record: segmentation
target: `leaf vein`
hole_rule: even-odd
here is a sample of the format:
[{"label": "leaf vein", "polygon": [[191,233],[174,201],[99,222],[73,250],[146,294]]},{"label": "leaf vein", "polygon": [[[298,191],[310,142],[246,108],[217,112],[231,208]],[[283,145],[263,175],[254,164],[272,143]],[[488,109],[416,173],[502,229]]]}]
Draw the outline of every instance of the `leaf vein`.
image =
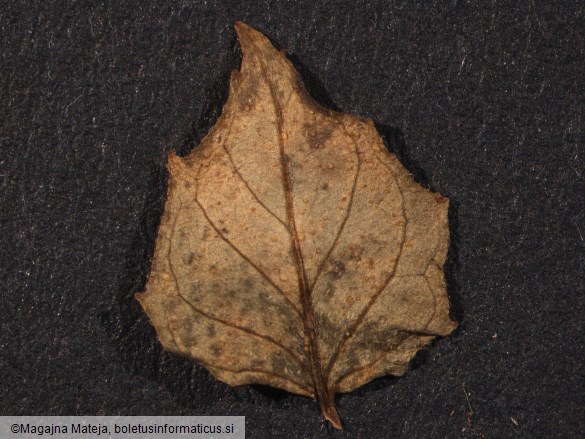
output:
[{"label": "leaf vein", "polygon": [[324,377],[319,357],[319,348],[315,330],[314,313],[302,250],[295,222],[294,203],[290,178],[290,171],[288,165],[288,158],[285,153],[285,140],[287,136],[283,124],[283,110],[278,99],[273,83],[268,76],[267,68],[265,64],[261,70],[268,85],[274,107],[279,145],[281,171],[289,234],[291,238],[291,248],[297,273],[300,298],[303,313],[302,313],[306,351],[310,364],[312,383],[324,414],[335,426],[341,424],[333,402],[333,396]]},{"label": "leaf vein", "polygon": [[195,312],[202,315],[208,319],[221,323],[227,326],[247,333],[254,336],[265,340],[277,346],[286,352],[304,369],[305,365],[298,355],[297,355],[289,348],[282,343],[267,335],[259,333],[249,328],[244,327],[220,318],[204,311],[196,307],[186,298],[182,292],[178,278],[171,260],[171,255],[174,233],[182,205],[179,205],[176,211],[176,217],[175,217],[169,238],[169,244],[167,256],[169,267],[179,298]]},{"label": "leaf vein", "polygon": [[235,164],[233,157],[231,153],[225,145],[226,144],[222,144],[223,148],[227,154],[230,161],[236,173],[241,180],[244,184],[250,193],[265,211],[275,218],[280,224],[287,228],[286,223],[277,216],[265,203],[260,200],[255,191],[253,191],[248,182],[242,175],[240,171]]},{"label": "leaf vein", "polygon": [[202,310],[191,303],[179,292],[179,295],[182,301],[186,303],[192,310],[210,320],[215,321],[224,325],[264,340],[276,346],[287,353],[292,358],[304,369],[305,365],[299,356],[281,342],[268,335],[260,333],[251,329],[220,318]]},{"label": "leaf vein", "polygon": [[297,386],[305,391],[310,394],[314,394],[313,389],[305,384],[292,379],[283,375],[265,370],[249,368],[235,369],[222,366],[217,366],[201,360],[198,360],[202,365],[208,368],[213,369],[217,369],[235,374],[240,373],[258,373],[263,374],[283,380],[291,383]]},{"label": "leaf vein", "polygon": [[301,312],[287,296],[281,288],[259,267],[229,240],[223,235],[208,215],[206,211],[198,199],[196,194],[195,202],[199,207],[207,221],[221,239],[229,246],[245,261],[252,267],[284,298],[299,316],[301,316]]},{"label": "leaf vein", "polygon": [[371,362],[361,367],[354,369],[350,370],[339,377],[335,382],[335,388],[338,388],[339,384],[344,380],[349,377],[362,371],[373,367],[385,357],[385,354],[381,354],[378,358]]},{"label": "leaf vein", "polygon": [[361,165],[361,161],[358,148],[354,138],[348,134],[343,125],[342,125],[346,133],[352,140],[355,149],[357,161],[356,173],[355,174],[348,204],[344,217],[332,244],[318,268],[315,278],[310,287],[311,294],[331,254],[335,248],[349,218],[352,207]]},{"label": "leaf vein", "polygon": [[398,256],[390,273],[382,285],[371,298],[348,331],[344,335],[338,344],[329,361],[325,370],[325,376],[328,378],[342,350],[349,339],[354,336],[357,330],[364,320],[365,317],[373,306],[381,294],[391,281],[395,277],[400,260],[404,250],[404,246],[406,239],[406,231],[408,223],[408,219],[406,215],[404,204],[404,196],[395,175],[389,167],[387,168],[399,191],[401,198],[401,204],[402,214],[405,220],[402,229],[402,238],[400,242]]}]

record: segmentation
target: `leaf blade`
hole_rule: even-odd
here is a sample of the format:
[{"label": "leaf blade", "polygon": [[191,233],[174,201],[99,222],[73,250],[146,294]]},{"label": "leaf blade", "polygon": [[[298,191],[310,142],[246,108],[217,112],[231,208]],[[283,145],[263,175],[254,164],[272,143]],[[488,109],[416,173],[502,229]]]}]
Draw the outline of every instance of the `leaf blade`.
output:
[{"label": "leaf blade", "polygon": [[153,322],[165,348],[197,360],[221,380],[232,385],[260,382],[319,400],[323,414],[337,429],[342,426],[334,404],[335,393],[350,391],[383,374],[403,375],[412,356],[436,336],[449,334],[457,325],[450,319],[443,270],[448,244],[447,199],[420,187],[383,144],[371,121],[323,109],[308,96],[296,71],[284,55],[274,49],[266,37],[242,23],[235,24],[243,54],[241,70],[232,74],[229,98],[218,121],[196,150],[185,158],[169,155],[169,188],[146,292],[135,295]]}]

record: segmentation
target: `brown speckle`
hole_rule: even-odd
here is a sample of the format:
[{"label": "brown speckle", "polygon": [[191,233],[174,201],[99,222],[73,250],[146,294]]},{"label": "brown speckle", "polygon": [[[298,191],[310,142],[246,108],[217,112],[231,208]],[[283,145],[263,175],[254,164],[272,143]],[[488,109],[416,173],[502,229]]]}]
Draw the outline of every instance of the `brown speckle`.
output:
[{"label": "brown speckle", "polygon": [[440,194],[436,194],[434,198],[437,204],[442,204],[448,201],[448,198],[443,196]]}]

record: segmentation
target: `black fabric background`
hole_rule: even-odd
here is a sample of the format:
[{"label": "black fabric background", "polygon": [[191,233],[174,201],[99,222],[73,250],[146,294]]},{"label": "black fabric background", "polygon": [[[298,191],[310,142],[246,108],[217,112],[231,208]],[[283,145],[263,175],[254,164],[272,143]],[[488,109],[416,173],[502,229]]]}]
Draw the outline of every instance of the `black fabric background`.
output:
[{"label": "black fabric background", "polygon": [[[0,414],[187,414],[246,415],[248,437],[481,438],[577,438],[585,432],[584,300],[585,288],[585,110],[585,13],[581,2],[522,2],[513,6],[484,2],[339,2],[314,0],[291,2],[146,2],[130,7],[107,1],[88,8],[72,2],[3,3],[0,13],[1,264]],[[346,430],[335,432],[322,420],[317,405],[310,400],[262,387],[231,388],[213,379],[205,370],[161,350],[152,327],[131,295],[145,286],[166,187],[165,157],[169,151],[189,152],[214,121],[226,97],[230,69],[237,68],[241,56],[232,27],[237,18],[257,27],[291,55],[316,98],[327,106],[375,120],[390,146],[421,182],[451,198],[452,245],[447,270],[453,313],[461,328],[417,356],[410,371],[403,378],[383,378],[336,400]]]}]

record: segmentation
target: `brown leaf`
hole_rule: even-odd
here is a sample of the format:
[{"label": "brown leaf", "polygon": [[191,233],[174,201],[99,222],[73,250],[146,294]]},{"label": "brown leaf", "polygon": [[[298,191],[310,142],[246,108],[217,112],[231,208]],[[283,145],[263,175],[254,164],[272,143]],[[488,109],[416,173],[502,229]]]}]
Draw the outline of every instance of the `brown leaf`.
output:
[{"label": "brown leaf", "polygon": [[217,123],[188,157],[168,156],[169,188],[146,292],[135,295],[153,322],[164,348],[196,360],[221,380],[233,386],[258,382],[319,400],[324,417],[339,429],[342,426],[333,402],[336,392],[348,392],[384,374],[402,375],[416,352],[438,335],[447,336],[457,325],[450,319],[443,270],[448,244],[447,199],[418,185],[393,154],[387,152],[371,121],[323,109],[308,96],[296,71],[283,53],[278,52],[263,35],[239,21],[236,27],[243,54],[241,70],[232,74],[229,98]]}]

